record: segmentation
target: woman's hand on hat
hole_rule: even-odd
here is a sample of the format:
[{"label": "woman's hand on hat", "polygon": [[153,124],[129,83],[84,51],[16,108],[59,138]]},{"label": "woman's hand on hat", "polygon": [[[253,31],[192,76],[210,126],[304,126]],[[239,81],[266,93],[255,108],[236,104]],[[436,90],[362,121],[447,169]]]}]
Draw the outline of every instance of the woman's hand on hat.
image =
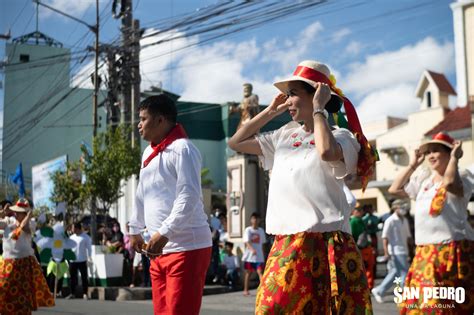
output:
[{"label": "woman's hand on hat", "polygon": [[291,104],[288,100],[288,96],[284,93],[280,93],[274,97],[268,108],[270,112],[278,115],[284,112],[288,109]]},{"label": "woman's hand on hat", "polygon": [[451,151],[451,157],[458,159],[462,158],[463,154],[462,145],[462,141],[457,140],[455,141],[454,141],[452,150]]},{"label": "woman's hand on hat", "polygon": [[414,153],[414,156],[410,164],[410,168],[411,168],[414,170],[420,165],[422,164],[425,158],[425,154],[419,149],[416,149]]},{"label": "woman's hand on hat", "polygon": [[331,92],[330,88],[327,84],[319,82],[314,85],[314,87],[316,90],[314,94],[313,101],[313,108],[314,110],[319,109],[324,109],[326,105],[329,101],[331,97]]}]

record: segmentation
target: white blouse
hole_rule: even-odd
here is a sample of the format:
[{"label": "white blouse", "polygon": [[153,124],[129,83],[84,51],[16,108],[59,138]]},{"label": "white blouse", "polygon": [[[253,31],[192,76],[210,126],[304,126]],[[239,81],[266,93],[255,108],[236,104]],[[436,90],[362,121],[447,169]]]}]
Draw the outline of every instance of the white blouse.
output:
[{"label": "white blouse", "polygon": [[264,155],[260,157],[265,169],[272,169],[270,184],[266,220],[267,233],[285,235],[306,231],[313,232],[343,231],[350,234],[349,223],[350,209],[343,188],[345,175],[356,173],[358,153],[361,147],[351,132],[342,128],[334,130],[333,134],[343,151],[344,161],[328,162],[322,161],[316,150],[313,133],[306,132],[301,125],[295,122],[291,122],[277,130],[257,135],[256,138]]},{"label": "white blouse", "polygon": [[31,234],[22,231],[18,239],[16,240],[12,239],[12,234],[14,230],[18,227],[16,223],[12,223],[8,218],[0,220],[0,227],[4,228],[3,243],[3,259],[18,259],[30,256],[34,256],[34,251],[32,247],[32,238]]},{"label": "white blouse", "polygon": [[405,185],[404,190],[410,197],[416,201],[415,206],[415,243],[418,245],[446,243],[455,240],[464,240],[462,239],[474,240],[474,231],[467,220],[468,216],[467,207],[472,191],[472,186],[466,176],[461,176],[463,184],[464,196],[460,197],[448,192],[446,202],[439,216],[433,218],[429,213],[432,200],[440,184],[433,184],[433,175],[427,177],[422,171],[419,175],[412,175],[409,182]]}]

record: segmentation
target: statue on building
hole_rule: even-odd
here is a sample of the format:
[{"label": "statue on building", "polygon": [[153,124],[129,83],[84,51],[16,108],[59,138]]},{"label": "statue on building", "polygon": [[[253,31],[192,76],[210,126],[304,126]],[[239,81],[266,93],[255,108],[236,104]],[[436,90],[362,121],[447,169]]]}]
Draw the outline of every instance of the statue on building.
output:
[{"label": "statue on building", "polygon": [[243,98],[240,104],[236,106],[232,104],[230,109],[230,113],[240,112],[240,116],[241,116],[239,124],[237,128],[239,128],[251,119],[258,114],[259,110],[258,95],[252,94],[253,86],[249,83],[243,83]]}]

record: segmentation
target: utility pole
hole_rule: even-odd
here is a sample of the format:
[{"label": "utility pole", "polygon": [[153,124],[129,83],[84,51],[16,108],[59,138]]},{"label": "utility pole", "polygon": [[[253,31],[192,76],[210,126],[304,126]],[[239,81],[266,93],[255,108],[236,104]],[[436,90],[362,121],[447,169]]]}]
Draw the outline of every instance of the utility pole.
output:
[{"label": "utility pole", "polygon": [[140,101],[140,86],[141,80],[139,64],[140,56],[140,41],[142,33],[140,29],[140,24],[139,20],[134,20],[133,23],[132,51],[132,64],[131,75],[132,73],[131,98],[130,120],[131,126],[131,144],[132,148],[140,144],[139,140],[138,129],[136,125],[137,121],[137,111]]}]

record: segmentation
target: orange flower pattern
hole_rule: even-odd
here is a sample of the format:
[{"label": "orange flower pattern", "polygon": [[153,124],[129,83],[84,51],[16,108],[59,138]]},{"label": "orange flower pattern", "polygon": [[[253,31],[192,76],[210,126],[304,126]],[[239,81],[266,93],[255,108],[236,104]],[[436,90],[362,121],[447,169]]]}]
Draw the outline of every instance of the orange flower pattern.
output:
[{"label": "orange flower pattern", "polygon": [[431,204],[429,212],[430,216],[435,217],[439,216],[445,204],[447,197],[447,191],[445,187],[440,187],[436,192]]},{"label": "orange flower pattern", "polygon": [[40,266],[35,257],[31,256],[25,258],[15,259],[6,259],[0,260],[0,314],[5,315],[10,315],[31,314],[31,312],[41,306],[51,307],[55,305],[54,299],[48,287]]},{"label": "orange flower pattern", "polygon": [[336,232],[315,233],[303,232],[292,235],[280,235],[276,236],[266,264],[265,271],[257,294],[256,307],[256,314],[322,314],[359,314],[368,315],[373,314],[367,280],[361,256],[351,235],[338,231]]}]

